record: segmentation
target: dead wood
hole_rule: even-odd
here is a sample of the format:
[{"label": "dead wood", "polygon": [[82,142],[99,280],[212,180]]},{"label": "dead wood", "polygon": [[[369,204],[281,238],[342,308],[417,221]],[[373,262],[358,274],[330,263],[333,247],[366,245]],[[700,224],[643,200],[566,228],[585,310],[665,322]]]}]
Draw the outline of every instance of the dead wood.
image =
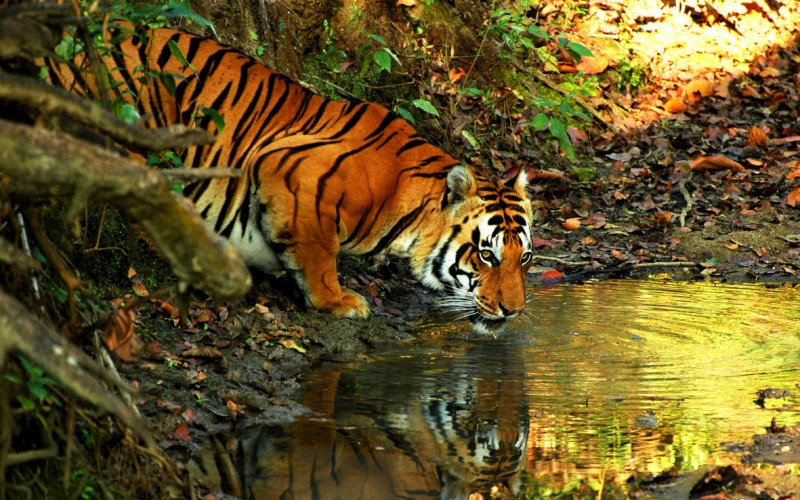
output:
[{"label": "dead wood", "polygon": [[113,152],[59,133],[0,119],[0,178],[10,196],[25,199],[38,199],[55,196],[72,197],[74,206],[81,206],[89,200],[101,201],[113,204],[137,220],[183,284],[195,287],[222,298],[237,298],[243,296],[251,285],[251,279],[244,262],[229,242],[209,231],[202,220],[187,200],[170,191],[167,182],[158,171],[148,169]]}]

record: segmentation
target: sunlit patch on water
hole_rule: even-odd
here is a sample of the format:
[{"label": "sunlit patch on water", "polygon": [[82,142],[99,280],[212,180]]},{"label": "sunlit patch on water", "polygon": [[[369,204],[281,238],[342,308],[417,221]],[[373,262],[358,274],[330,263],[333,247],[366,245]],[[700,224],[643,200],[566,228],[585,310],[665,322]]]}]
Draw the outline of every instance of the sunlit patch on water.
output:
[{"label": "sunlit patch on water", "polygon": [[[670,470],[687,471],[706,465],[740,462],[741,446],[777,418],[781,425],[797,424],[800,399],[800,294],[790,287],[730,286],[707,284],[620,281],[533,289],[527,319],[514,322],[496,338],[467,335],[468,326],[434,318],[423,330],[420,340],[375,355],[368,361],[324,367],[305,383],[305,404],[319,415],[282,429],[253,429],[238,442],[243,451],[247,442],[260,442],[237,463],[252,493],[259,498],[277,497],[280,492],[290,492],[298,498],[319,494],[319,498],[467,498],[473,491],[502,498],[567,491],[581,481],[588,488],[610,480],[622,485],[629,476],[658,475]],[[766,399],[763,409],[755,403],[758,391],[769,388],[788,389],[794,394],[782,399]],[[280,438],[264,438],[279,431]]]}]

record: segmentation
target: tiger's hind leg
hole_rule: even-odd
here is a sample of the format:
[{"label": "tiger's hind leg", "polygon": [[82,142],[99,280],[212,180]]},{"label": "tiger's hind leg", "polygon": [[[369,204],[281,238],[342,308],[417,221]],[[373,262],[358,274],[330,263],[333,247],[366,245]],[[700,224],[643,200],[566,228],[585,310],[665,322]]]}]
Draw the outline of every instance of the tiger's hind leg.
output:
[{"label": "tiger's hind leg", "polygon": [[338,316],[353,318],[367,318],[370,313],[370,308],[365,298],[357,292],[342,287],[338,280],[336,261],[337,254],[331,252],[330,248],[317,243],[300,243],[292,247],[294,251],[286,251],[282,257],[287,268],[290,269],[295,280],[304,292],[307,304],[317,309],[329,311]]}]

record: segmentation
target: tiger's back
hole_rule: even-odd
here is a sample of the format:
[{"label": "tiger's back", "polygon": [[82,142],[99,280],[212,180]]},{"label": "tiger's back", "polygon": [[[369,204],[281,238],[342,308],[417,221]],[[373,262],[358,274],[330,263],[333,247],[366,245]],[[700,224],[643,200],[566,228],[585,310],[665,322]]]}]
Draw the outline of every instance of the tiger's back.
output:
[{"label": "tiger's back", "polygon": [[[524,178],[505,185],[487,180],[420,137],[409,124],[379,105],[355,100],[334,101],[321,97],[236,50],[181,31],[162,29],[128,36],[106,59],[113,80],[123,82],[117,91],[138,108],[147,126],[166,126],[173,123],[194,124],[216,134],[216,143],[187,149],[179,154],[187,167],[224,166],[243,169],[243,177],[206,180],[187,187],[186,191],[211,228],[230,239],[250,264],[269,272],[289,270],[312,306],[344,316],[365,317],[370,311],[363,297],[338,285],[336,257],[340,251],[357,254],[387,253],[410,258],[414,274],[431,288],[461,290],[476,297],[469,318],[501,322],[524,308],[523,269],[530,259],[530,205],[526,198]],[[69,88],[76,79],[56,66],[51,77]],[[482,278],[504,262],[503,274],[513,273],[512,278]],[[225,126],[219,131],[209,107],[224,118]],[[489,221],[488,207],[501,216]],[[482,281],[491,282],[491,290],[480,290]],[[174,77],[174,92],[164,81]],[[162,77],[143,78],[145,71]]]}]

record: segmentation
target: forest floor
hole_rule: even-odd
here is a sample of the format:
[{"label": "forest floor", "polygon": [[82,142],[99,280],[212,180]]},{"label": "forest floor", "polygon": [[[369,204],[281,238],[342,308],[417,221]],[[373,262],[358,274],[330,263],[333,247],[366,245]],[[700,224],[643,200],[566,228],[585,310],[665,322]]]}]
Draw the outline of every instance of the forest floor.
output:
[{"label": "forest floor", "polygon": [[[800,50],[794,29],[800,18],[800,6],[787,2],[779,13],[773,2],[756,2],[724,12],[662,10],[632,14],[625,34],[599,16],[575,26],[571,33],[594,53],[601,66],[620,59],[614,54],[624,36],[649,76],[645,86],[634,93],[608,86],[602,95],[589,102],[608,123],[599,122],[573,138],[581,166],[592,171],[585,179],[578,170],[554,180],[532,161],[537,263],[530,276],[530,285],[616,276],[644,277],[658,275],[676,279],[707,279],[731,282],[796,283],[800,265],[800,104]],[[368,264],[356,260],[345,267],[343,282],[368,297],[376,314],[367,322],[340,320],[324,314],[299,311],[282,293],[280,284],[261,284],[242,302],[194,301],[190,315],[192,326],[175,335],[177,321],[168,305],[156,301],[140,309],[138,333],[146,345],[138,361],[123,366],[124,374],[140,386],[139,408],[154,428],[166,450],[183,460],[210,434],[254,424],[287,422],[307,410],[292,399],[304,374],[318,362],[363,356],[389,342],[408,337],[415,321],[431,307],[434,298],[411,280],[401,264],[393,261]],[[701,493],[723,499],[733,491],[745,498],[784,498],[800,496],[797,478],[785,465],[767,471],[744,465],[700,475],[654,479],[652,483],[630,486],[634,496],[646,497],[667,482],[675,491],[701,483],[708,485]],[[799,461],[798,429],[775,429],[769,436],[743,446],[751,448],[754,461],[791,464]],[[795,453],[773,453],[776,446]]]}]

